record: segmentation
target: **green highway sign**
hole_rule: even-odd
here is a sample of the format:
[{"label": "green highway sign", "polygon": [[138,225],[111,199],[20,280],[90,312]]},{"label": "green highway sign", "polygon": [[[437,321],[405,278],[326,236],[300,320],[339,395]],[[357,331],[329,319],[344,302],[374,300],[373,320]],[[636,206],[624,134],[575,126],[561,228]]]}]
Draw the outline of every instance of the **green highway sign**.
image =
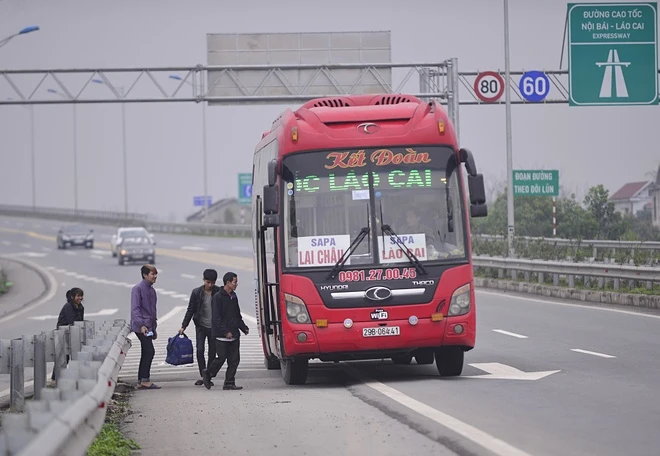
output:
[{"label": "green highway sign", "polygon": [[513,186],[514,196],[559,196],[559,170],[513,170]]},{"label": "green highway sign", "polygon": [[658,104],[657,2],[651,3],[568,3],[568,40],[569,106],[642,105]]},{"label": "green highway sign", "polygon": [[252,173],[238,173],[238,203],[242,205],[250,205],[252,201]]}]

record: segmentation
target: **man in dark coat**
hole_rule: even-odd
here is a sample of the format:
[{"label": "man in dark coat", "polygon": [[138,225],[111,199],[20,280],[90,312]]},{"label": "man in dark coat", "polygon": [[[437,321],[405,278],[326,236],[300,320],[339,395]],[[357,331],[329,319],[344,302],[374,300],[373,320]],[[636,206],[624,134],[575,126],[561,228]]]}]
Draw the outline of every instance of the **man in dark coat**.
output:
[{"label": "man in dark coat", "polygon": [[[203,273],[203,285],[192,290],[189,301],[188,307],[178,334],[183,334],[192,319],[195,324],[196,350],[197,361],[199,370],[201,376],[207,365],[204,354],[205,348],[205,344],[208,338],[208,355],[209,365],[216,356],[215,341],[212,335],[212,298],[222,289],[215,285],[217,280],[217,271],[213,269],[206,269]],[[203,379],[195,381],[195,385],[203,385]]]}]

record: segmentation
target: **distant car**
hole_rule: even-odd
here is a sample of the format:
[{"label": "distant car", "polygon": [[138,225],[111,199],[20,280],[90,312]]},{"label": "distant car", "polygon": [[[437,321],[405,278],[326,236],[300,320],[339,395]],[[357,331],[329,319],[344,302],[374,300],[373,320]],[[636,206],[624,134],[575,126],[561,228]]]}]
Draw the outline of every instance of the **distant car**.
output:
[{"label": "distant car", "polygon": [[118,245],[117,253],[119,265],[123,265],[128,262],[140,261],[144,261],[151,264],[155,264],[155,248],[150,238],[142,236],[144,237],[126,237],[122,238],[122,242]]},{"label": "distant car", "polygon": [[93,230],[87,227],[80,225],[73,225],[69,226],[63,227],[58,231],[57,240],[57,249],[64,249],[75,246],[83,246],[91,250],[94,246],[94,237]]},{"label": "distant car", "polygon": [[143,227],[120,227],[115,234],[112,235],[110,243],[111,247],[112,257],[117,257],[118,250],[118,246],[124,238],[133,237],[143,237],[148,238],[151,244],[155,245],[154,235],[150,233]]}]

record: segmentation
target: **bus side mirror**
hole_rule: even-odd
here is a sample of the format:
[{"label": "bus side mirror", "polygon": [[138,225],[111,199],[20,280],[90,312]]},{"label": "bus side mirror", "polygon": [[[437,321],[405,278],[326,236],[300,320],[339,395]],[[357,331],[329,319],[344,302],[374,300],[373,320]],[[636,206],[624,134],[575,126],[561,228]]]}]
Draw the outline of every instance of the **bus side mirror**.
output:
[{"label": "bus side mirror", "polygon": [[278,160],[274,159],[268,163],[267,174],[268,172],[268,186],[270,187],[274,186],[277,181],[277,161]]},{"label": "bus side mirror", "polygon": [[279,200],[278,196],[279,194],[277,186],[266,185],[263,189],[263,206],[264,214],[269,215],[278,214],[279,210]]},{"label": "bus side mirror", "polygon": [[477,174],[476,164],[475,163],[474,158],[470,150],[463,148],[459,150],[459,154],[461,162],[464,163],[469,176],[476,176]]},{"label": "bus side mirror", "polygon": [[479,174],[474,176],[470,175],[467,176],[470,201],[471,204],[485,204],[486,200],[485,189],[483,178],[483,175]]},{"label": "bus side mirror", "polygon": [[467,176],[470,201],[470,213],[471,217],[483,217],[487,216],[487,210],[485,190],[483,175],[479,174]]}]

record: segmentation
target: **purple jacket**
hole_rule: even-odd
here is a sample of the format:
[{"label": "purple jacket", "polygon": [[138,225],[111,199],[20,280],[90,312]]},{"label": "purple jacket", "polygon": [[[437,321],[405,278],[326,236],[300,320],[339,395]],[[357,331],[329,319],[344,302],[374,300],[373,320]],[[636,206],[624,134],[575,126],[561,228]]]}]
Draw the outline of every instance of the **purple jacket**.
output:
[{"label": "purple jacket", "polygon": [[148,330],[155,331],[157,327],[157,297],[156,292],[151,283],[144,279],[132,288],[131,297],[131,330],[136,333],[139,333],[142,326],[146,326]]}]

